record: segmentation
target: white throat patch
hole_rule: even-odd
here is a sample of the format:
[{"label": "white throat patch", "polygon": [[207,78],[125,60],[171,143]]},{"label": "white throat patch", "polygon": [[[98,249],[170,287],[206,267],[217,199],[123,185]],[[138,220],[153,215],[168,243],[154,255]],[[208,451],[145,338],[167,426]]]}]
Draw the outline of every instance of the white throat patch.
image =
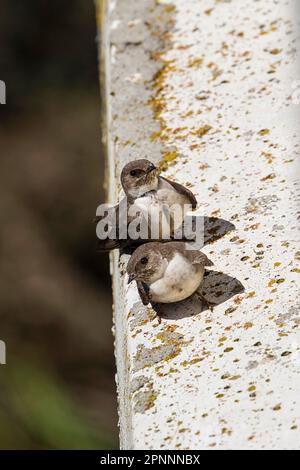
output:
[{"label": "white throat patch", "polygon": [[137,187],[131,188],[129,192],[130,196],[134,198],[135,199],[139,197],[141,197],[148,192],[157,190],[158,184],[158,178],[155,178],[151,183],[147,184]]}]

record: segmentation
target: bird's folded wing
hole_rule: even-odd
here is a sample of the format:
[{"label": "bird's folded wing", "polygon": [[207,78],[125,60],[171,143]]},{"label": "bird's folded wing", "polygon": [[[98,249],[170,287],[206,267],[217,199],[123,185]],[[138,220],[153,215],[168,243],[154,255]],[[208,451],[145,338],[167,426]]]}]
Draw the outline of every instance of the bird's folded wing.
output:
[{"label": "bird's folded wing", "polygon": [[196,209],[197,205],[197,201],[194,195],[190,190],[178,183],[170,180],[166,178],[160,176],[160,178],[169,183],[176,191],[185,196],[188,198],[191,204],[193,209]]},{"label": "bird's folded wing", "polygon": [[186,250],[185,255],[186,253],[186,257],[190,260],[192,264],[200,264],[203,266],[212,266],[214,265],[212,261],[208,259],[208,258],[205,254],[200,251],[194,250]]}]

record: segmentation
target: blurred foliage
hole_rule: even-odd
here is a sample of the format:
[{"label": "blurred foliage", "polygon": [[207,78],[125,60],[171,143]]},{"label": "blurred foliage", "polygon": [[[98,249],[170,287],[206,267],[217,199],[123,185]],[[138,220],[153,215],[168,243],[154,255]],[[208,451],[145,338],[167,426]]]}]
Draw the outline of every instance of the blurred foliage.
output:
[{"label": "blurred foliage", "polygon": [[2,0],[0,20],[0,78],[7,84],[7,104],[0,107],[0,137],[1,147],[0,170],[0,279],[0,338],[7,343],[7,365],[0,367],[0,448],[52,449],[75,448],[113,448],[117,446],[116,404],[114,376],[115,371],[111,330],[111,298],[107,256],[96,254],[95,228],[92,221],[97,206],[103,199],[103,161],[100,143],[100,101],[98,87],[95,15],[93,1],[39,0],[17,1]]},{"label": "blurred foliage", "polygon": [[10,366],[7,383],[0,382],[2,387],[6,392],[8,399],[5,413],[0,413],[1,420],[0,437],[2,448],[15,448],[16,436],[20,447],[27,448],[31,445],[30,439],[31,435],[39,448],[68,449],[92,449],[111,448],[113,444],[113,437],[105,435],[87,424],[82,410],[75,406],[63,385],[56,382],[52,374],[46,373],[41,365],[37,367],[20,362],[17,366]]}]

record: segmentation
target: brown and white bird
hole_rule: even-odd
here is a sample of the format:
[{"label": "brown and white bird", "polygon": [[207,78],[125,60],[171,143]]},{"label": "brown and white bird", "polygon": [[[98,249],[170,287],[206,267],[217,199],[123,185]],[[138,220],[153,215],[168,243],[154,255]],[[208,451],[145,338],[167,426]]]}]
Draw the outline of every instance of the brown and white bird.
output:
[{"label": "brown and white bird", "polygon": [[135,251],[129,260],[127,268],[128,282],[136,281],[140,297],[144,305],[151,303],[160,304],[178,302],[186,299],[196,293],[211,309],[211,306],[204,297],[201,291],[206,266],[213,266],[213,263],[209,260],[205,254],[197,250],[186,249],[186,242],[171,242],[165,243],[155,242],[151,242],[140,246]]},{"label": "brown and white bird", "polygon": [[[137,217],[129,214],[137,214],[145,220],[149,228],[148,235],[144,240],[141,236],[140,242],[155,240],[161,240],[172,239],[176,230],[178,230],[182,225],[187,212],[196,208],[197,204],[197,200],[191,191],[178,183],[169,180],[159,175],[156,167],[153,163],[146,159],[140,159],[131,162],[125,165],[121,173],[121,183],[127,199],[125,206],[129,216],[126,222],[127,226]],[[100,247],[104,251],[125,246],[131,244],[132,240],[129,234],[126,240],[120,240],[118,235],[120,231],[119,220],[125,220],[117,217],[117,225],[116,236],[114,240],[100,240]],[[111,209],[111,214],[119,214],[119,204]],[[95,219],[96,223],[103,219],[101,216]]]}]

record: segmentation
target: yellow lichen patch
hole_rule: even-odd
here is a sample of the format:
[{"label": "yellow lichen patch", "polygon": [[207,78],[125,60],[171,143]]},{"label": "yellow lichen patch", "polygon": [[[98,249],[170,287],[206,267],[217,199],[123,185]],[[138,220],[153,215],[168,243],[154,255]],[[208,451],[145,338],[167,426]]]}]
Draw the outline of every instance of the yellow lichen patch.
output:
[{"label": "yellow lichen patch", "polygon": [[160,171],[166,171],[170,164],[174,164],[179,154],[176,150],[172,150],[174,151],[165,152],[163,155],[163,159],[159,162],[158,167]]},{"label": "yellow lichen patch", "polygon": [[[160,124],[160,131],[154,132],[151,136],[152,141],[159,139],[162,141],[168,142],[175,139],[178,140],[186,138],[182,135],[177,135],[186,128],[180,128],[174,129],[167,127],[163,114],[167,109],[167,105],[168,101],[176,99],[169,94],[171,87],[168,86],[167,80],[169,75],[176,72],[179,74],[180,70],[174,66],[174,60],[168,60],[164,58],[165,51],[159,53],[155,59],[162,61],[162,67],[154,74],[152,81],[152,87],[155,93],[147,103],[152,106],[155,118]],[[171,150],[163,152],[163,157],[158,166],[161,171],[166,171],[169,166],[174,164],[179,154],[176,150]],[[167,34],[161,36],[161,40],[168,40]],[[173,5],[167,13],[170,13],[174,11]]]},{"label": "yellow lichen patch", "polygon": [[232,434],[232,430],[231,430],[227,428],[222,428],[221,432],[223,435],[226,434],[229,436]]},{"label": "yellow lichen patch", "polygon": [[230,378],[230,374],[223,374],[221,377],[222,380],[229,379]]},{"label": "yellow lichen patch", "polygon": [[246,322],[243,327],[245,330],[249,329],[253,327],[253,323],[251,322]]},{"label": "yellow lichen patch", "polygon": [[172,129],[168,128],[167,130],[174,134],[177,134],[184,131],[188,129],[188,127],[186,126],[182,126],[184,127],[178,127],[174,129]]},{"label": "yellow lichen patch", "polygon": [[153,348],[147,348],[140,345],[138,346],[137,351],[134,358],[134,368],[136,371],[158,364],[166,363],[178,356],[182,350],[182,346],[186,345],[189,341],[184,340],[182,335],[177,333],[173,330],[177,327],[171,324],[166,330],[158,334],[157,337],[162,343],[162,344]]},{"label": "yellow lichen patch", "polygon": [[234,381],[240,379],[241,377],[241,375],[236,375],[229,377],[230,382],[231,381]]},{"label": "yellow lichen patch", "polygon": [[272,173],[268,175],[262,178],[261,177],[261,181],[264,181],[262,182],[274,179],[276,176],[274,173]]},{"label": "yellow lichen patch", "polygon": [[186,50],[192,47],[192,44],[180,44],[176,46],[175,45],[175,49],[180,50]]},{"label": "yellow lichen patch", "polygon": [[281,262],[275,262],[274,264],[274,268],[279,267],[281,266]]},{"label": "yellow lichen patch", "polygon": [[226,353],[233,351],[234,348],[232,347],[227,347],[229,348],[225,348],[224,351]]},{"label": "yellow lichen patch", "polygon": [[234,312],[237,308],[238,307],[229,307],[229,308],[225,310],[225,315],[229,315],[229,314]]},{"label": "yellow lichen patch", "polygon": [[271,279],[268,284],[268,287],[271,287],[275,284],[281,284],[285,282],[285,279],[283,278],[279,278],[281,279]]},{"label": "yellow lichen patch", "polygon": [[218,65],[213,62],[211,62],[206,66],[211,70],[212,76],[211,81],[215,81],[223,72],[222,71],[219,67]]},{"label": "yellow lichen patch", "polygon": [[150,54],[150,58],[155,61],[157,61],[161,60],[163,56],[163,52],[161,51],[151,51]]},{"label": "yellow lichen patch", "polygon": [[269,51],[272,55],[277,55],[281,53],[282,51],[282,49],[276,48],[273,49]]},{"label": "yellow lichen patch", "polygon": [[249,227],[250,230],[257,230],[260,225],[260,223],[255,223],[257,224],[254,224],[250,226]]},{"label": "yellow lichen patch", "polygon": [[293,268],[291,271],[291,272],[296,273],[300,273],[300,269],[298,268]]},{"label": "yellow lichen patch", "polygon": [[263,129],[261,130],[257,133],[261,136],[264,136],[269,134],[270,132],[270,130],[268,129]]},{"label": "yellow lichen patch", "polygon": [[161,134],[161,131],[155,131],[157,132],[153,132],[151,135],[150,140],[153,141],[158,140],[156,139],[160,138]]},{"label": "yellow lichen patch", "polygon": [[164,6],[164,11],[167,13],[174,13],[176,9],[175,5],[169,4],[168,4]]},{"label": "yellow lichen patch", "polygon": [[150,383],[146,384],[143,384],[147,386],[143,387],[143,386],[139,388],[133,396],[134,408],[135,411],[140,413],[144,413],[148,410],[155,406],[155,402],[157,398],[157,395],[153,388],[153,383],[148,382]]},{"label": "yellow lichen patch", "polygon": [[265,28],[267,28],[266,25],[261,25],[260,27],[261,29],[260,34],[261,36],[266,35],[272,32],[276,32],[278,30],[277,21],[277,20],[273,21],[272,21],[268,27],[268,29]]},{"label": "yellow lichen patch", "polygon": [[275,411],[277,411],[281,410],[281,404],[276,404],[278,405],[275,405],[272,409]]},{"label": "yellow lichen patch", "polygon": [[202,163],[201,164],[200,163],[198,167],[200,170],[204,170],[210,167],[207,163]]},{"label": "yellow lichen patch", "polygon": [[179,433],[183,433],[188,431],[190,430],[186,428],[182,428],[178,430]]},{"label": "yellow lichen patch", "polygon": [[188,63],[188,67],[191,68],[195,67],[196,68],[200,67],[203,63],[203,58],[201,57],[193,57],[195,58],[191,58]]},{"label": "yellow lichen patch", "polygon": [[219,338],[219,342],[223,342],[227,340],[227,337],[223,336],[224,337]]},{"label": "yellow lichen patch", "polygon": [[201,362],[204,359],[199,357],[198,357],[193,359],[192,359],[189,361],[186,360],[181,363],[181,365],[185,367],[191,365]]},{"label": "yellow lichen patch", "polygon": [[233,300],[234,302],[234,303],[239,305],[243,300],[243,297],[242,296],[238,296]]},{"label": "yellow lichen patch", "polygon": [[261,155],[265,157],[267,160],[268,164],[271,164],[275,159],[276,158],[272,153],[263,151],[262,153],[261,151]]},{"label": "yellow lichen patch", "polygon": [[156,368],[156,372],[159,377],[164,377],[169,375],[170,374],[176,373],[180,371],[179,370],[175,368],[171,367],[167,372],[163,373],[164,372],[159,372],[159,369],[162,369],[160,368]]},{"label": "yellow lichen patch", "polygon": [[194,131],[193,130],[193,135],[195,135],[201,138],[205,136],[212,128],[212,126],[208,125],[204,125],[198,129]]},{"label": "yellow lichen patch", "polygon": [[255,294],[255,291],[252,291],[247,294],[247,298],[251,298],[255,296],[256,292]]},{"label": "yellow lichen patch", "polygon": [[182,114],[181,117],[184,118],[189,117],[193,115],[193,111],[191,110],[187,111],[187,112]]},{"label": "yellow lichen patch", "polygon": [[176,330],[178,328],[177,325],[168,325],[166,329],[156,335],[156,338],[163,342],[169,341],[171,336]]},{"label": "yellow lichen patch", "polygon": [[220,209],[217,209],[211,212],[212,217],[218,217],[222,214],[221,213]]},{"label": "yellow lichen patch", "polygon": [[145,405],[145,409],[148,410],[153,407],[157,398],[158,397],[154,394],[151,394],[148,398],[146,403]]}]

